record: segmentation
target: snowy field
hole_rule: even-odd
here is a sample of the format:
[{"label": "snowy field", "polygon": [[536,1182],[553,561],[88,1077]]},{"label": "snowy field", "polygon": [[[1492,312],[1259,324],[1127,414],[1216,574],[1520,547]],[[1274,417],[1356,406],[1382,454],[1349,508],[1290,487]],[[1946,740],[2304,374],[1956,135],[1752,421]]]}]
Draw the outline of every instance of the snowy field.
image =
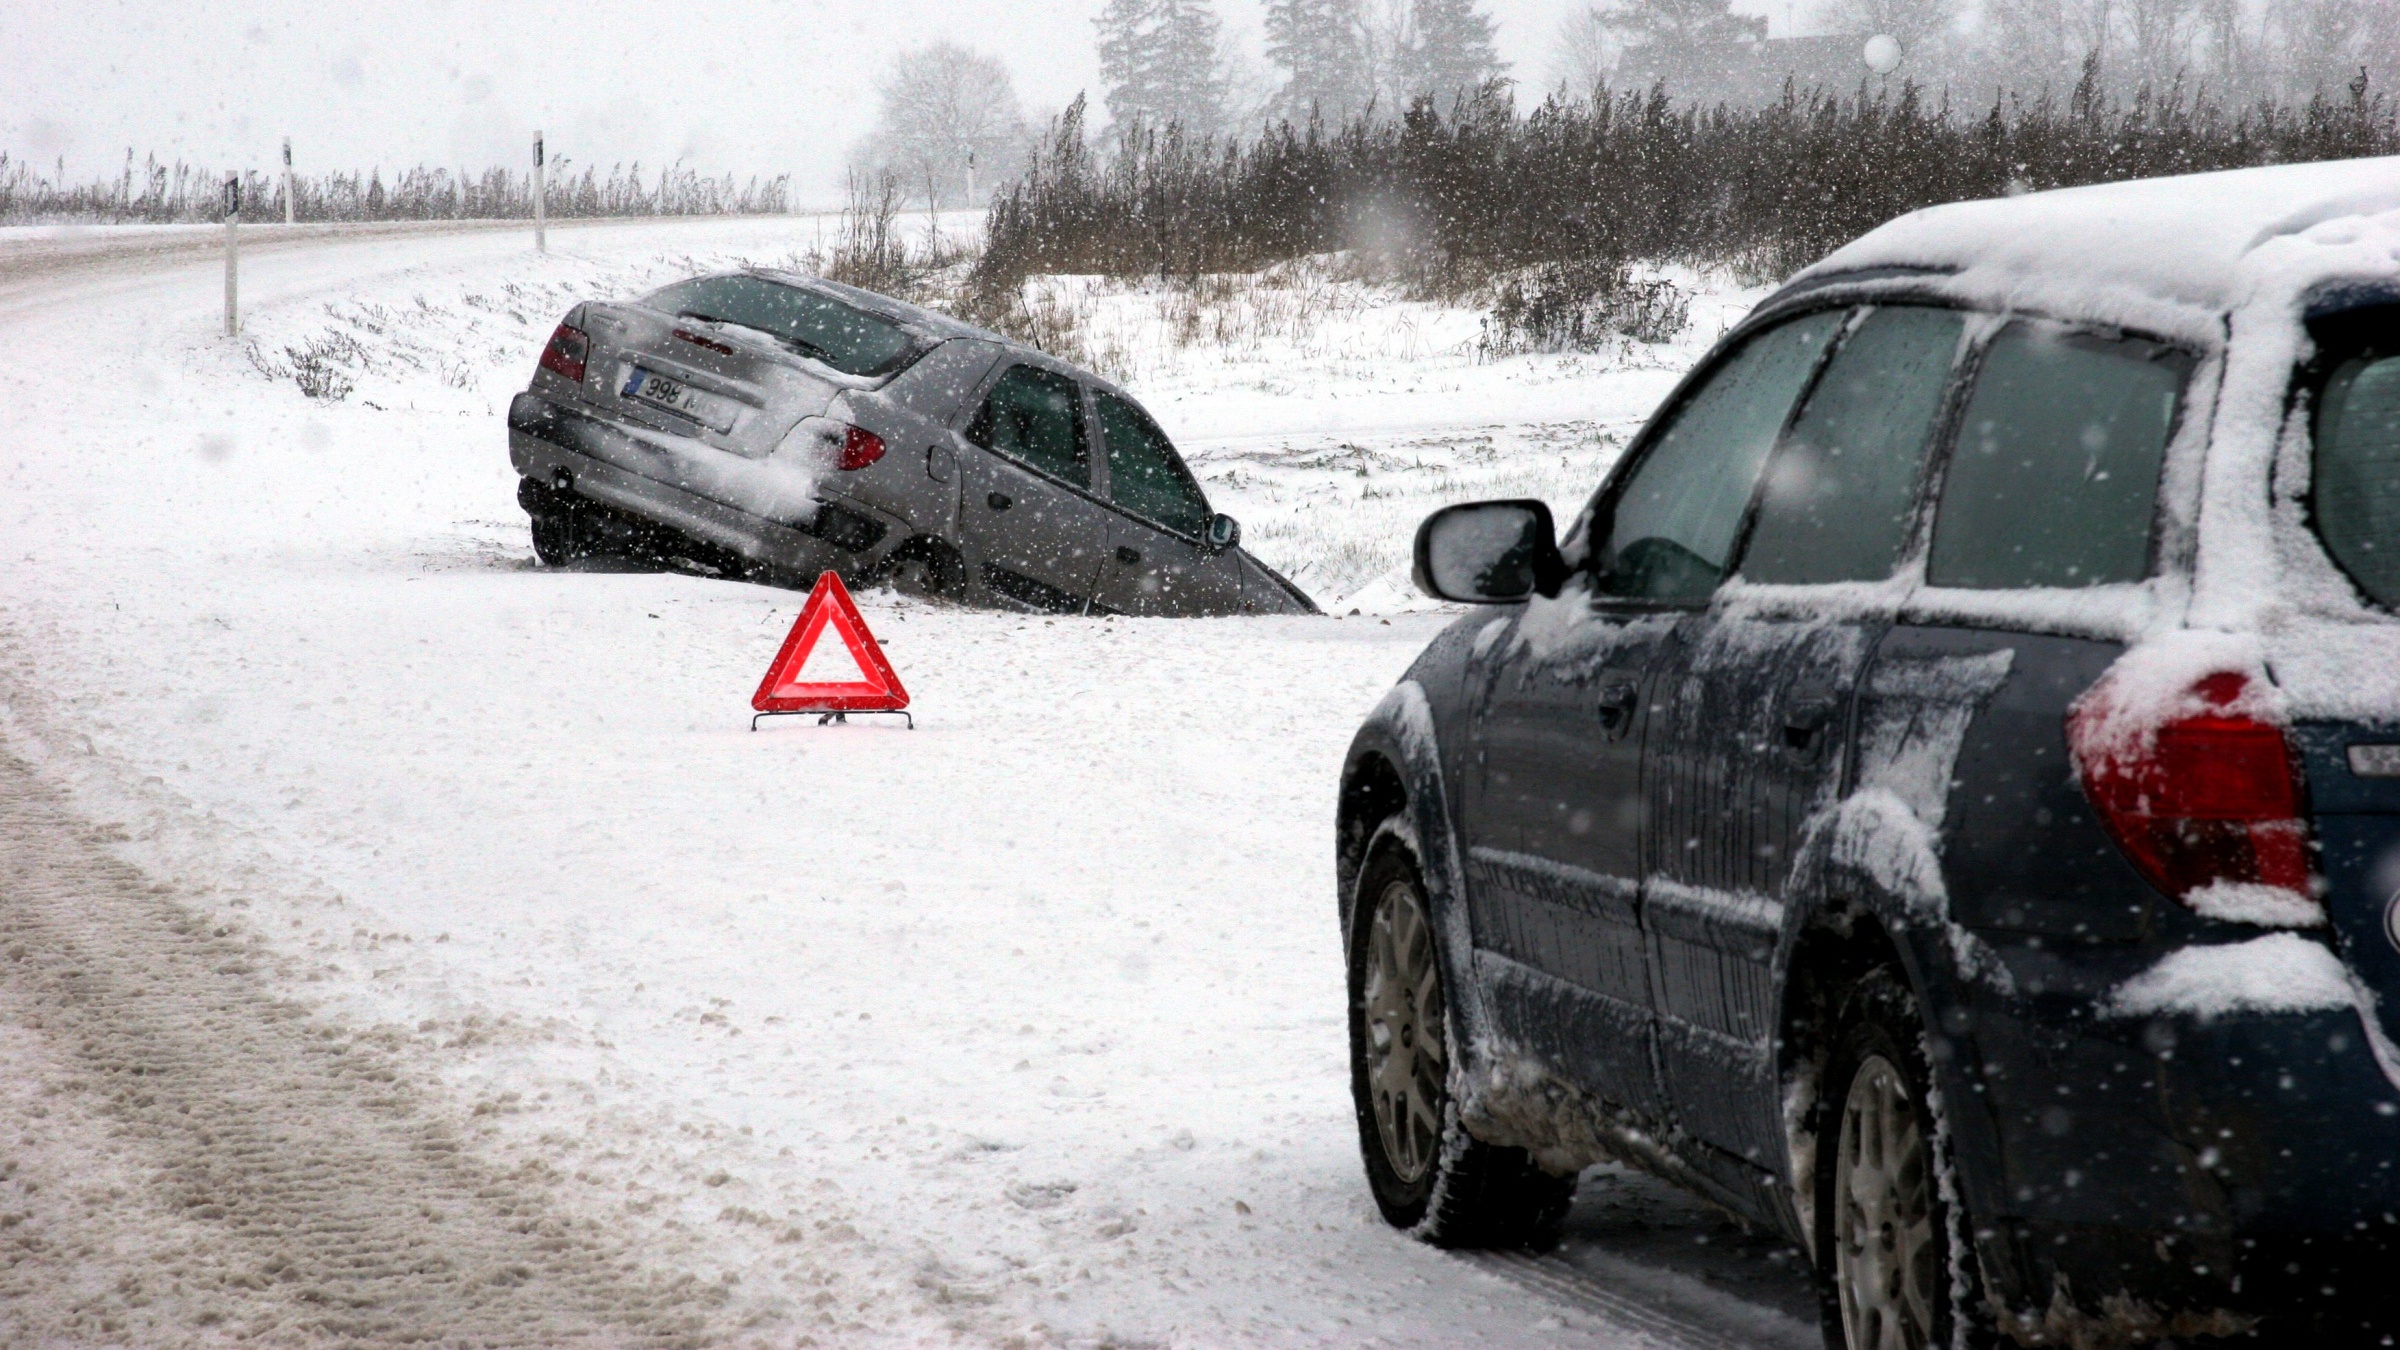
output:
[{"label": "snowy field", "polygon": [[[920,730],[747,723],[747,697],[797,609],[797,594],[680,575],[534,568],[505,453],[502,412],[564,308],[740,258],[780,264],[819,238],[818,221],[758,220],[554,228],[547,258],[509,231],[296,242],[245,267],[246,337],[217,336],[219,272],[205,260],[59,270],[0,294],[0,828],[1,956],[0,1183],[0,1341],[167,1345],[450,1334],[488,1342],[1052,1345],[1696,1345],[1690,1318],[1717,1319],[1725,1344],[1807,1344],[1797,1320],[1712,1291],[1776,1255],[1759,1246],[1708,1279],[1595,1251],[1584,1264],[1685,1313],[1646,1314],[1547,1265],[1441,1255],[1385,1228],[1360,1177],[1347,1087],[1330,825],[1338,760],[1359,718],[1446,619],[1407,592],[1402,565],[1416,519],[1445,500],[1535,493],[1569,514],[1679,371],[1757,296],[1703,289],[1684,341],[1607,356],[1473,359],[1476,319],[1313,274],[1215,299],[1060,280],[1087,344],[1146,399],[1256,550],[1325,603],[1326,619],[1054,621],[863,597],[916,701]],[[1600,1176],[1577,1219],[1700,1245],[1732,1229]],[[297,376],[313,369],[348,386],[339,400],[304,398]]]}]

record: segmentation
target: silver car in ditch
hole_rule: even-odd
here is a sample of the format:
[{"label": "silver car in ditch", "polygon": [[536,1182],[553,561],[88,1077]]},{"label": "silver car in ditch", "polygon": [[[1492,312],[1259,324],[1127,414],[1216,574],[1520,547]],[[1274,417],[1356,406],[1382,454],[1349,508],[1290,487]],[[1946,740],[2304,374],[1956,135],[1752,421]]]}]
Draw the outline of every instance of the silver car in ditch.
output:
[{"label": "silver car in ditch", "polygon": [[730,574],[808,581],[823,570],[976,603],[1049,612],[1184,616],[1317,612],[1306,594],[1241,549],[1237,522],[1215,510],[1156,422],[1122,388],[1026,346],[913,305],[809,276],[755,270],[690,278],[630,302],[585,302],[564,316],[508,414],[510,450],[539,558],[557,564],[589,553],[649,553],[693,559]]}]

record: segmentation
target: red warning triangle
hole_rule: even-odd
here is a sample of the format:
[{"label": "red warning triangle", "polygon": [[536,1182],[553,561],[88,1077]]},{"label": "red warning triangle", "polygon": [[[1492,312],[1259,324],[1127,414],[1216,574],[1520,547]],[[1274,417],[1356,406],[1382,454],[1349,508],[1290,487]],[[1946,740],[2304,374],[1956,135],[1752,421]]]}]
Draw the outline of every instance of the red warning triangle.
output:
[{"label": "red warning triangle", "polygon": [[[906,708],[910,698],[836,572],[822,572],[753,698],[753,709],[762,712],[894,711]],[[864,679],[838,682],[801,682],[799,676],[816,643],[828,625],[837,630]]]}]

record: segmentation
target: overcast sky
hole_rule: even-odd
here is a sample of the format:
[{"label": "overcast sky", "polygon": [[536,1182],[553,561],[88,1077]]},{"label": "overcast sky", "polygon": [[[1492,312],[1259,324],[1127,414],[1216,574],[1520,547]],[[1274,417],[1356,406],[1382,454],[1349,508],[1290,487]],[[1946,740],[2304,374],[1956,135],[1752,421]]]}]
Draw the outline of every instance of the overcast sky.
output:
[{"label": "overcast sky", "polygon": [[[127,148],[219,168],[271,165],[286,134],[303,169],[519,163],[536,126],[546,130],[552,154],[578,164],[682,159],[703,170],[793,174],[797,198],[820,202],[836,196],[845,153],[871,119],[875,72],[897,50],[947,37],[1001,57],[1031,114],[1049,114],[1098,79],[1091,21],[1106,0],[722,0],[686,5],[595,0],[515,6],[449,0],[353,0],[236,4],[194,0],[0,0],[0,149],[47,165],[63,154],[72,177],[112,172]],[[1491,0],[1502,55],[1522,83],[1546,88],[1556,74],[1555,38],[1562,19],[1585,0]],[[1229,29],[1257,54],[1263,0],[1218,0]],[[1814,0],[1742,0],[1777,26]]]}]

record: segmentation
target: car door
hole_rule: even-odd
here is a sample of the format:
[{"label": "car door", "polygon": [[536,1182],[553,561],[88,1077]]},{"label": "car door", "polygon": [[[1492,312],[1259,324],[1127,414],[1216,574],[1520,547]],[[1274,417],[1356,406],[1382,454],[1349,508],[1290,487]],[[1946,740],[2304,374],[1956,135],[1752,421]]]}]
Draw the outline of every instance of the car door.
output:
[{"label": "car door", "polygon": [[1212,511],[1207,499],[1165,435],[1138,405],[1110,390],[1094,388],[1091,396],[1105,448],[1108,497],[1113,507],[1107,555],[1102,560],[1096,595],[1097,605],[1116,612],[1139,615],[1219,615],[1241,613],[1241,577],[1237,560],[1229,550],[1211,550],[1202,543]]},{"label": "car door", "polygon": [[1553,600],[1537,600],[1484,632],[1470,676],[1477,698],[1466,783],[1467,861],[1475,940],[1493,974],[1495,1012],[1508,1031],[1611,1103],[1654,1120],[1662,1115],[1654,1063],[1651,976],[1640,929],[1642,823],[1641,764],[1654,670],[1682,612],[1706,601],[1724,570],[1761,466],[1840,318],[1819,314],[1760,333],[1714,366],[1644,439],[1632,468],[1593,514],[1591,561]]},{"label": "car door", "polygon": [[1023,362],[1006,366],[993,381],[960,436],[960,544],[972,577],[997,598],[1039,610],[1064,613],[1081,612],[1088,606],[1110,527],[1111,511],[1094,495],[1092,441],[1079,381],[1055,370]]},{"label": "car door", "polygon": [[1862,675],[1899,605],[1893,581],[1916,523],[1925,465],[1951,396],[1966,323],[1956,311],[1906,305],[1865,310],[1850,324],[1768,462],[1739,570],[1742,594],[1684,618],[1659,669],[1643,773],[1649,843],[1641,909],[1652,975],[1662,1086],[1680,1130],[1763,1168],[1779,1167],[1785,1146],[1771,1047],[1775,1005],[1772,972],[1795,848],[1810,817],[1830,806],[1842,791],[1851,710]]}]

